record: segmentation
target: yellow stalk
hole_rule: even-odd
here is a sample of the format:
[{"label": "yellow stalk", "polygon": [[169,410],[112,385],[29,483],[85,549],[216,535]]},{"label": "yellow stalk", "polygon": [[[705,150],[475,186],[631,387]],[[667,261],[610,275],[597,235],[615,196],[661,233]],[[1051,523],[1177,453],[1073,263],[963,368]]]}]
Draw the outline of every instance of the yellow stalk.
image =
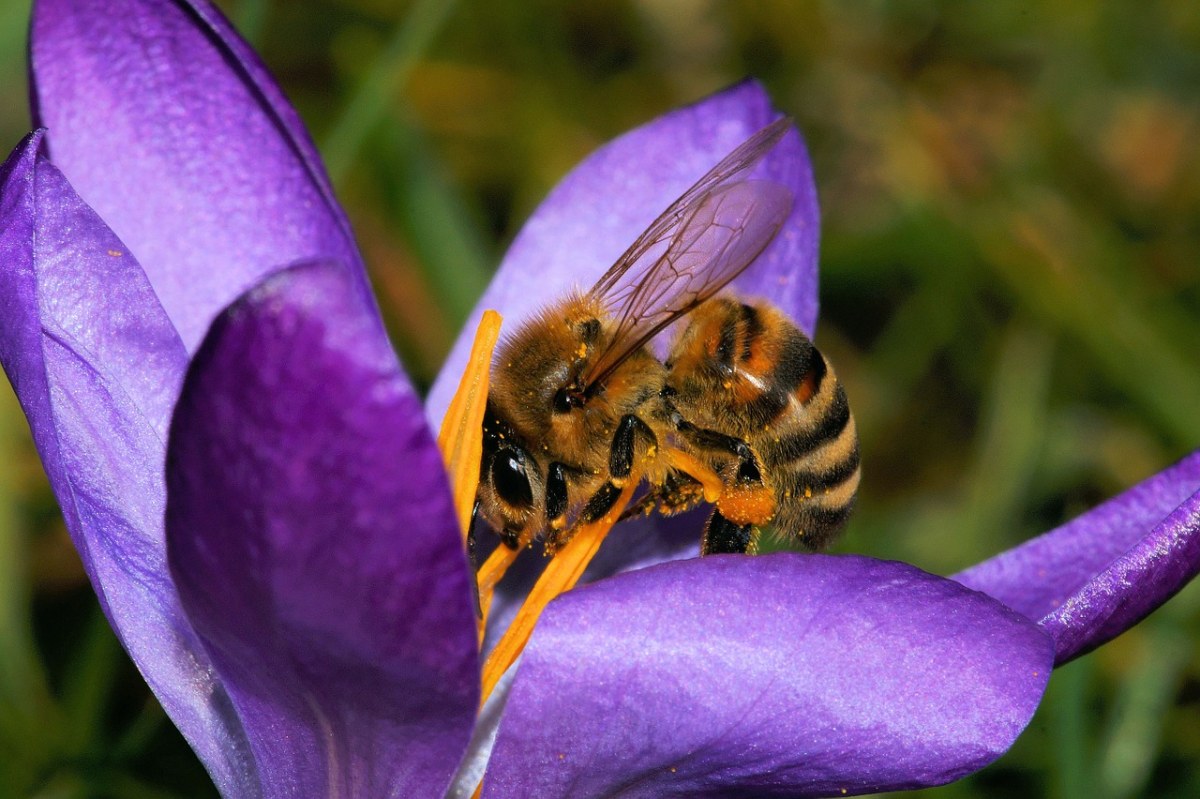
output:
[{"label": "yellow stalk", "polygon": [[603,518],[579,528],[552,558],[533,587],[513,621],[489,656],[483,670],[483,701],[487,700],[500,678],[518,657],[531,636],[534,626],[547,604],[557,596],[575,586],[606,536],[612,528],[631,499],[639,480],[630,478],[613,508]]},{"label": "yellow stalk", "polygon": [[491,359],[499,335],[502,319],[496,311],[486,310],[480,321],[464,375],[445,415],[438,437],[438,443],[451,484],[456,514],[465,543],[478,484],[480,463],[482,458],[482,429],[488,391]]}]

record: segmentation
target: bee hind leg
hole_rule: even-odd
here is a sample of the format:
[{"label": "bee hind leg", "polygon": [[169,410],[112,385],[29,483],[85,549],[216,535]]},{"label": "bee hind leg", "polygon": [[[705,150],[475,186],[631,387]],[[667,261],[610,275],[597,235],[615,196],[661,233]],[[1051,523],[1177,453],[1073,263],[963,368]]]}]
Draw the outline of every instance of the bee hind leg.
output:
[{"label": "bee hind leg", "polygon": [[701,556],[716,554],[756,554],[758,546],[759,529],[751,524],[739,525],[727,519],[715,508],[706,525],[701,544]]},{"label": "bee hind leg", "polygon": [[[719,529],[713,533],[719,539],[723,539],[725,529],[750,528],[770,522],[777,510],[775,492],[760,470],[756,456],[750,446],[742,439],[717,431],[701,428],[681,418],[676,421],[677,429],[697,447],[728,454],[737,458],[736,472],[717,501],[717,515],[710,519],[709,528],[716,524]],[[752,552],[756,545],[745,549],[719,550],[724,551]],[[748,533],[738,533],[737,540],[745,538]],[[752,541],[758,540],[756,530]]]},{"label": "bee hind leg", "polygon": [[738,459],[737,478],[739,482],[754,483],[764,482],[754,452],[744,440],[717,431],[699,427],[681,418],[676,421],[676,429],[682,434],[695,446],[702,449],[726,453]]}]

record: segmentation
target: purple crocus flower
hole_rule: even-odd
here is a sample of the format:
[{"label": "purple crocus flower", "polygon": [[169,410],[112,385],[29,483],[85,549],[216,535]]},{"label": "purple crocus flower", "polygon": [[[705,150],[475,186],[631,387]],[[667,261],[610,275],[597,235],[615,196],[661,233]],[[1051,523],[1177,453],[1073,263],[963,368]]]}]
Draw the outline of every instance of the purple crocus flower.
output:
[{"label": "purple crocus flower", "polygon": [[[432,434],[467,356],[460,341],[424,409],[386,341],[349,228],[300,121],[252,52],[204,0],[41,0],[35,7],[31,44],[37,131],[20,144],[0,173],[0,359],[16,389],[70,530],[105,613],[154,692],[227,797],[442,796],[470,745],[480,694],[469,570]],[[483,797],[840,795],[946,783],[1002,754],[1029,721],[1053,668],[1124,631],[1172,595],[1200,569],[1200,459],[1200,452],[1057,530],[950,579],[872,558],[788,555],[673,560],[601,579],[551,602],[513,677],[491,750]],[[673,197],[742,139],[777,115],[758,86],[748,82],[635,130],[590,156],[552,193],[518,237],[480,307],[498,307],[511,321],[572,284],[588,285]],[[817,215],[811,171],[799,136],[791,133],[763,168],[795,191],[797,206],[784,231],[737,288],[770,296],[810,332],[815,324]],[[621,530],[624,567],[676,557],[678,540],[646,523]]]}]

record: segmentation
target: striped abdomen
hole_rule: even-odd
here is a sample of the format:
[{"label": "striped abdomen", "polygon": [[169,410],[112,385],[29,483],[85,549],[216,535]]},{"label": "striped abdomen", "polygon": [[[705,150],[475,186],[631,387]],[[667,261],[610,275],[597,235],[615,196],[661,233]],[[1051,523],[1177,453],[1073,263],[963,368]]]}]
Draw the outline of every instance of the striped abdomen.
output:
[{"label": "striped abdomen", "polygon": [[774,526],[781,534],[815,548],[828,543],[843,525],[850,512],[860,479],[859,454],[856,430],[844,390],[829,363],[792,321],[767,302],[743,303],[732,297],[718,297],[698,309],[674,344],[668,362],[669,382],[678,392],[675,404],[694,423],[746,440],[761,461],[764,481],[771,485],[776,499]]}]

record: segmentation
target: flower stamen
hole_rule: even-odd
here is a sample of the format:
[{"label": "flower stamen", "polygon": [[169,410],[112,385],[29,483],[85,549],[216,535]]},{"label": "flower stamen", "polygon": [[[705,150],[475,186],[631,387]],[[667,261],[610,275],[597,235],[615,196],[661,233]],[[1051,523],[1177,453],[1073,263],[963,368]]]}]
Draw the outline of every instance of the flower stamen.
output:
[{"label": "flower stamen", "polygon": [[[455,509],[465,545],[478,486],[483,440],[483,427],[492,354],[499,336],[501,316],[490,309],[481,318],[463,377],[445,415],[438,437],[438,443],[451,482]],[[611,529],[621,517],[640,481],[641,475],[635,473],[622,483],[619,499],[604,516],[573,531],[544,569],[513,621],[487,659],[482,674],[483,700],[487,699],[503,674],[520,655],[546,605],[557,596],[574,587]],[[528,548],[529,540],[523,538],[515,549],[501,545],[494,550],[476,574],[480,613],[478,639],[482,642],[495,587],[521,552]],[[707,496],[720,488],[719,479],[684,453],[679,453],[684,459],[676,468],[699,472],[710,479],[700,478]]]},{"label": "flower stamen", "polygon": [[578,528],[552,558],[529,593],[514,619],[489,656],[483,670],[482,685],[485,702],[499,680],[520,654],[528,640],[541,613],[549,602],[562,593],[573,588],[630,501],[640,479],[630,479],[612,508],[601,518]]},{"label": "flower stamen", "polygon": [[528,546],[528,540],[522,540],[516,549],[503,545],[496,547],[486,561],[479,569],[476,576],[478,590],[480,615],[479,622],[479,637],[481,646],[485,632],[492,598],[496,586],[519,555]]},{"label": "flower stamen", "polygon": [[492,353],[498,340],[502,318],[495,310],[486,310],[482,315],[463,376],[444,417],[437,441],[451,484],[455,509],[464,543],[466,542],[479,479],[479,467],[482,457],[482,430],[488,392]]}]

